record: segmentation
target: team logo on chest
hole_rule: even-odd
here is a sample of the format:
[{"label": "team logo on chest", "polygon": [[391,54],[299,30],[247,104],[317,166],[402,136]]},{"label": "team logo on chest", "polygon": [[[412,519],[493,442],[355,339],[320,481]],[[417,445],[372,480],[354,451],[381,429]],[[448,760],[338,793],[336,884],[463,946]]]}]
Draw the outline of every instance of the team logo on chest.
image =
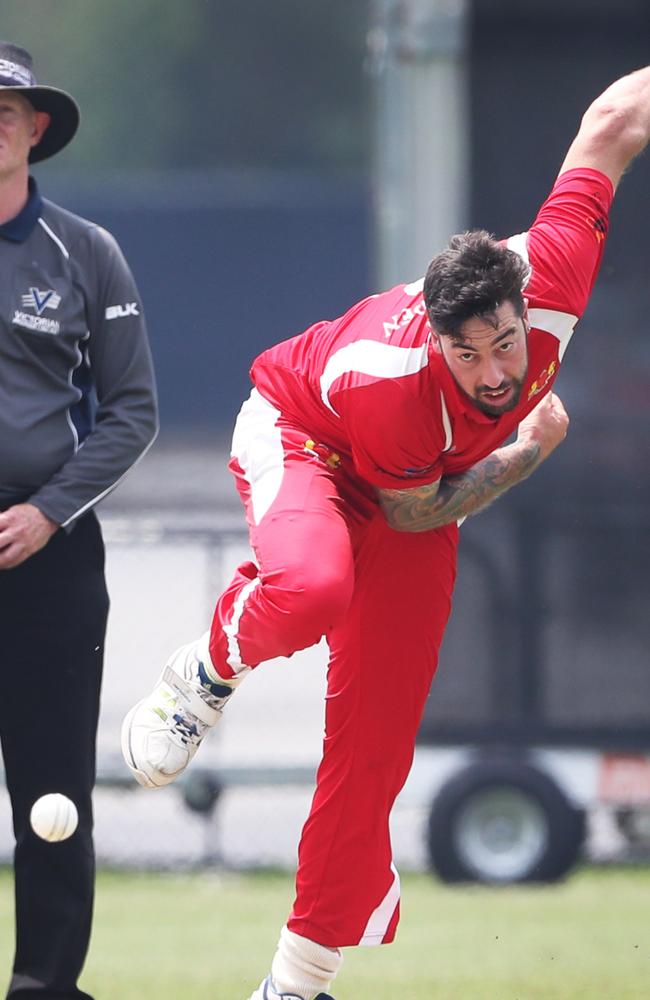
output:
[{"label": "team logo on chest", "polygon": [[41,316],[45,309],[57,309],[61,301],[61,296],[53,289],[41,290],[35,287],[30,287],[28,292],[22,295],[22,304],[23,308],[33,309],[38,316]]},{"label": "team logo on chest", "polygon": [[530,387],[527,398],[529,400],[543,390],[556,372],[558,367],[557,362],[553,361],[549,366],[540,373]]},{"label": "team logo on chest", "polygon": [[61,302],[61,296],[53,289],[40,289],[35,286],[30,286],[28,292],[22,294],[21,299],[22,310],[15,309],[12,322],[15,326],[42,333],[57,335],[60,331],[60,323],[58,319],[51,319],[42,315],[46,309],[56,310]]}]

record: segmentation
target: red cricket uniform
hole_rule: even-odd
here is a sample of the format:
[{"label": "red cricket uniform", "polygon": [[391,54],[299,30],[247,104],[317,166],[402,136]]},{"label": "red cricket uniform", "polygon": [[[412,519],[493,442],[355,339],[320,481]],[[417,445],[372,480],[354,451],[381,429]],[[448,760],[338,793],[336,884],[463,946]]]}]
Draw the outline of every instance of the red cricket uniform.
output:
[{"label": "red cricket uniform", "polygon": [[587,303],[601,261],[613,188],[606,176],[589,168],[563,173],[529,231],[509,239],[506,244],[528,261],[530,272],[525,292],[529,305],[528,374],[518,406],[497,418],[483,414],[458,388],[434,342],[422,298],[422,280],[364,299],[338,320],[322,322],[261,354],[252,366],[253,392],[240,413],[234,433],[231,465],[246,511],[256,563],[244,563],[216,605],[209,651],[221,676],[233,676],[270,659],[308,647],[326,635],[330,650],[324,748],[312,808],[301,838],[296,898],[288,926],[293,931],[329,947],[391,942],[399,917],[399,878],[392,862],[388,822],[392,805],[410,770],[416,735],[449,614],[456,567],[457,525],[409,535],[389,528],[377,504],[376,488],[408,489],[465,471],[504,443],[553,385],[572,332]]}]

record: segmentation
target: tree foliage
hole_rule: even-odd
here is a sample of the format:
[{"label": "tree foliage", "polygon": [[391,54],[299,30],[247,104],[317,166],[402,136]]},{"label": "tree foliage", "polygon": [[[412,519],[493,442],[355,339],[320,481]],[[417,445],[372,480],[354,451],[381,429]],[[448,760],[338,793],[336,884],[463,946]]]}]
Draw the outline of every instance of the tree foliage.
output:
[{"label": "tree foliage", "polygon": [[367,136],[363,66],[368,0],[2,0],[2,35],[25,46],[34,55],[39,82],[61,86],[76,97],[82,108],[82,133],[60,160],[68,168],[86,166],[106,169],[123,168],[249,166],[357,167],[362,162]]}]

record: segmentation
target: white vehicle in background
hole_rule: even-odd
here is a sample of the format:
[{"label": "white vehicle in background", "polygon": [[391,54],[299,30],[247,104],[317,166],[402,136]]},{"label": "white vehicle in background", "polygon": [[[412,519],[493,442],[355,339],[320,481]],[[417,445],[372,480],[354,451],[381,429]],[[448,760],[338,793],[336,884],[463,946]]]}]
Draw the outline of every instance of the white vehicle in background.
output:
[{"label": "white vehicle in background", "polygon": [[428,861],[433,872],[446,882],[462,881],[491,883],[552,882],[565,876],[583,856],[588,832],[588,817],[604,812],[627,843],[629,856],[636,850],[650,849],[650,756],[530,746],[517,751],[488,751],[465,747],[447,748],[419,747],[413,771],[402,794],[404,801],[430,802],[426,832]]}]

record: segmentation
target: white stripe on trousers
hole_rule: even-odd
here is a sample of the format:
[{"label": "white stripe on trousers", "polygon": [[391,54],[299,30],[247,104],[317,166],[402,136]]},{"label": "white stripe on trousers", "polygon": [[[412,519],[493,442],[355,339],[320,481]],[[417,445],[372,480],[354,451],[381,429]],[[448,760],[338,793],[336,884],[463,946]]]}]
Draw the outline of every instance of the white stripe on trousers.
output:
[{"label": "white stripe on trousers", "polygon": [[[281,412],[274,407],[254,388],[240,410],[233,433],[231,455],[238,463],[250,488],[250,500],[253,520],[257,526],[279,493],[284,473],[284,454],[280,431],[276,424]],[[234,604],[231,622],[223,628],[227,639],[228,647],[227,663],[238,676],[249,669],[242,659],[238,635],[240,621],[248,599],[260,583],[259,577],[243,587]]]},{"label": "white stripe on trousers", "polygon": [[284,454],[280,430],[277,423],[281,413],[254,388],[240,410],[234,429],[230,456],[237,460],[246,480],[250,485],[253,520],[257,526],[278,495],[284,474]]},{"label": "white stripe on trousers", "polygon": [[400,878],[394,863],[391,863],[391,869],[394,875],[394,879],[385,897],[372,913],[365,928],[362,938],[359,942],[359,946],[369,946],[381,944],[385,936],[394,913],[400,899]]}]

